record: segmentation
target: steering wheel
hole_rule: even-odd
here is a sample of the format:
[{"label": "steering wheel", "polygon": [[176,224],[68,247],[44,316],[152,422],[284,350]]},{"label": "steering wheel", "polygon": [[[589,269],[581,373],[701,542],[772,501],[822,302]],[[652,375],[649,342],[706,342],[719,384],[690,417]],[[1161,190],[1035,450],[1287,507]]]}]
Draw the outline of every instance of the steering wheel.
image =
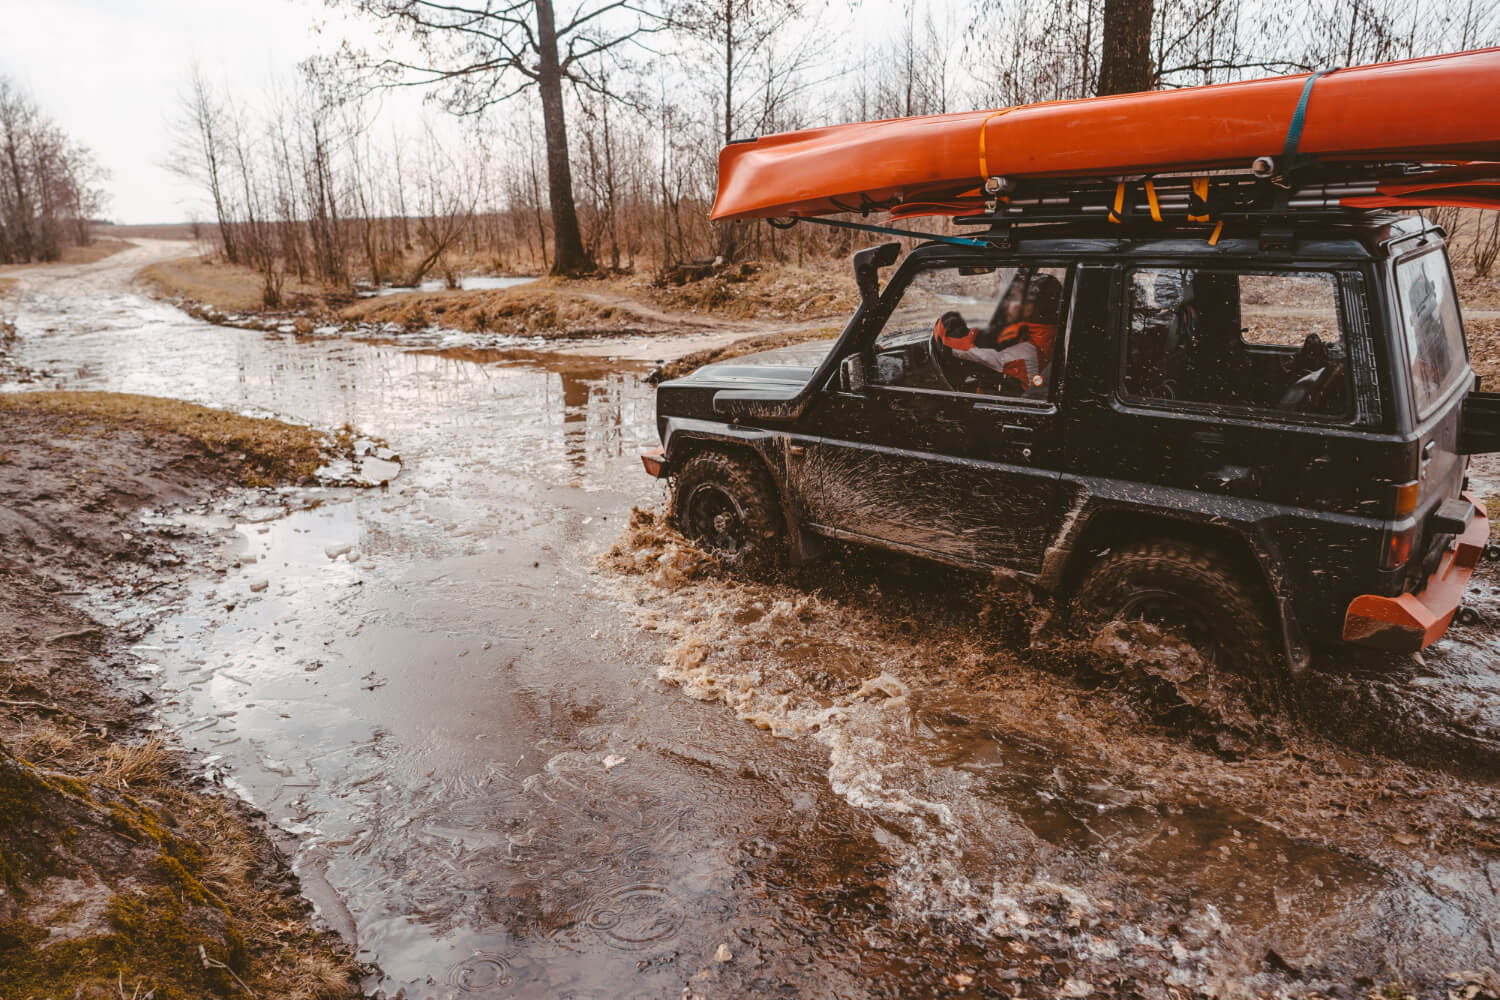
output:
[{"label": "steering wheel", "polygon": [[926,341],[927,345],[927,356],[930,367],[942,386],[950,391],[956,391],[954,384],[949,377],[950,365],[956,364],[952,350],[940,342],[936,336],[929,336]]}]

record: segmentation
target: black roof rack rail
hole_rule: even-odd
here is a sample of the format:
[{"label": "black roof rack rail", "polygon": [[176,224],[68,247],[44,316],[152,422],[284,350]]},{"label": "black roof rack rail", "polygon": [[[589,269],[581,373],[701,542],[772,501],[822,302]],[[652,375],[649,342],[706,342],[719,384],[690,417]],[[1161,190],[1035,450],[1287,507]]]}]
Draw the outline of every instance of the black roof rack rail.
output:
[{"label": "black roof rack rail", "polygon": [[1222,222],[1256,221],[1293,223],[1318,219],[1352,219],[1369,214],[1370,209],[1345,207],[1342,199],[1378,194],[1379,183],[1428,173],[1441,168],[1427,164],[1390,163],[1319,166],[1301,169],[1292,178],[1280,179],[1267,172],[1227,171],[1082,178],[990,178],[982,212],[954,217],[955,225],[1003,228],[1020,223],[1082,223],[1203,225],[1211,228]]}]

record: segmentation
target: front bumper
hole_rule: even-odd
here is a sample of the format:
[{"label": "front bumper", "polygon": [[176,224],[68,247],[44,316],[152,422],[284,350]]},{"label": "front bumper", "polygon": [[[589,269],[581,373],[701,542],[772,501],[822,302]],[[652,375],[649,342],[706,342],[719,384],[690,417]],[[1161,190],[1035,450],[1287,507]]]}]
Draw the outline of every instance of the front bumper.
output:
[{"label": "front bumper", "polygon": [[1463,593],[1489,539],[1489,527],[1484,505],[1470,492],[1463,497],[1475,506],[1474,515],[1463,535],[1456,537],[1422,591],[1390,597],[1366,595],[1356,596],[1347,609],[1343,633],[1344,641],[1400,652],[1416,651],[1432,643],[1446,631],[1461,604]]}]

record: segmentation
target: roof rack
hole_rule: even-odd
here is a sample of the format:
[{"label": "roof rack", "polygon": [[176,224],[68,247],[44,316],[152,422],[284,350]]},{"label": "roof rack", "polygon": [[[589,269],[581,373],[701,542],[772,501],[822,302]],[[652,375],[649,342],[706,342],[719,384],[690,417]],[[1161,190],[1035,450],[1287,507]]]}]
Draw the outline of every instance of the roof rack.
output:
[{"label": "roof rack", "polygon": [[1252,170],[1186,174],[1162,174],[1099,178],[990,178],[974,207],[984,209],[974,214],[960,214],[953,220],[956,225],[1006,229],[1016,223],[1083,222],[1125,224],[1133,223],[1217,226],[1227,221],[1293,222],[1321,218],[1354,219],[1376,208],[1407,206],[1378,204],[1389,200],[1382,186],[1409,184],[1445,168],[1426,164],[1398,163],[1319,166],[1298,171],[1293,178],[1275,177],[1271,163],[1258,161]]}]

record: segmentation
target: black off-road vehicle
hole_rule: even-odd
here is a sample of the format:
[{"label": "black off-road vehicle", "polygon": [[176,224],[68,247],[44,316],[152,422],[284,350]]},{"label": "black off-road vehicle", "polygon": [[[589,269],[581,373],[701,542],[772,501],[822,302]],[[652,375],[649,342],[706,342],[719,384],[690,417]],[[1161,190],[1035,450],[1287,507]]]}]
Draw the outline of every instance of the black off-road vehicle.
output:
[{"label": "black off-road vehicle", "polygon": [[897,263],[898,243],[860,251],[853,262],[863,301],[837,339],[715,363],[658,387],[657,410],[662,447],[643,456],[649,473],[673,480],[672,509],[681,530],[712,550],[738,558],[816,556],[822,537],[864,543],[966,567],[1012,574],[1063,600],[1077,619],[1141,618],[1183,631],[1221,662],[1305,668],[1311,646],[1347,642],[1414,651],[1439,638],[1460,611],[1462,592],[1489,539],[1485,509],[1467,490],[1467,454],[1500,449],[1500,394],[1480,393],[1470,365],[1442,231],[1419,218],[1387,214],[1295,212],[1239,219],[1221,239],[1171,226],[1131,227],[1070,218],[1023,226],[992,218],[970,246],[934,241],[913,248],[880,288],[880,269]]}]

